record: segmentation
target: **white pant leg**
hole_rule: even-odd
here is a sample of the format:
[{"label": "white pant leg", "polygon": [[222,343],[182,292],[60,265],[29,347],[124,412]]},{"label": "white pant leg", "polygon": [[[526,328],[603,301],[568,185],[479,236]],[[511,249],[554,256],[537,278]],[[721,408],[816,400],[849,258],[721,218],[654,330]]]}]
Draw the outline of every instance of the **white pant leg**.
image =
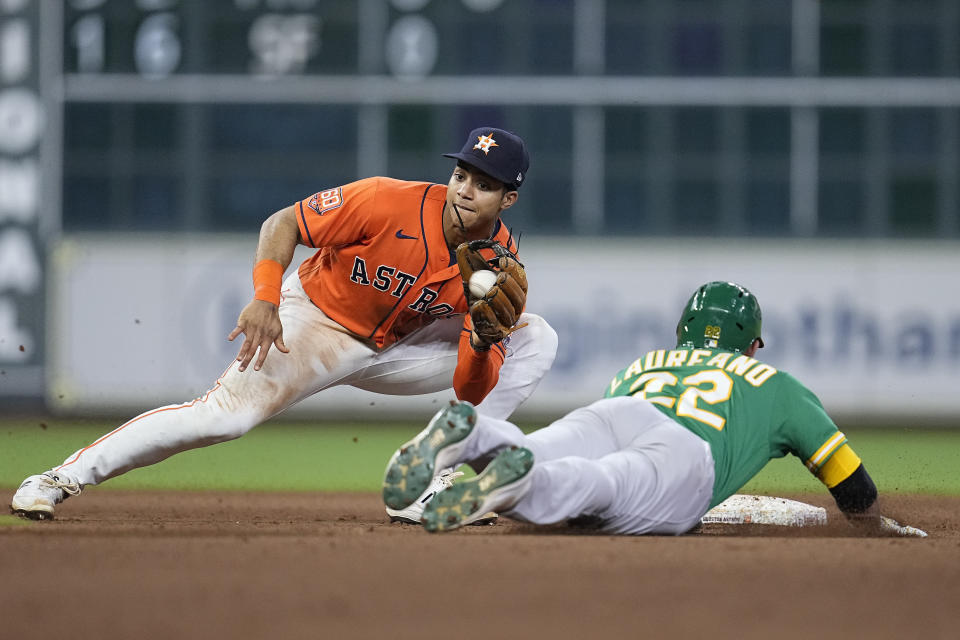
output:
[{"label": "white pant leg", "polygon": [[[181,405],[171,405],[145,412],[68,457],[57,470],[63,470],[84,485],[98,483],[133,469],[157,463],[176,453],[233,439],[306,397],[333,386],[344,384],[388,394],[421,394],[450,388],[455,367],[462,317],[435,322],[380,353],[325,316],[304,292],[296,271],[284,281],[283,298],[279,311],[289,355],[272,349],[260,371],[239,372],[235,361],[206,395]],[[543,353],[527,346],[519,358],[508,358],[501,372],[501,383],[507,382],[505,396],[518,405],[529,396],[556,356],[556,333],[540,318],[533,316],[537,330],[519,343],[527,345],[535,335]]]},{"label": "white pant leg", "polygon": [[602,409],[606,405],[596,403],[576,409],[553,423],[528,435],[524,446],[533,451],[536,461],[543,462],[570,456],[575,456],[588,459],[596,459],[614,452],[621,448],[623,441],[622,435],[615,429],[616,425],[607,419]]},{"label": "white pant leg", "polygon": [[455,464],[467,463],[477,470],[481,469],[501,450],[510,446],[526,447],[534,453],[534,486],[510,514],[520,519],[541,524],[557,522],[581,515],[592,515],[612,504],[616,487],[606,470],[599,465],[590,464],[592,460],[616,453],[622,445],[617,431],[604,409],[610,403],[595,403],[589,406],[577,409],[546,427],[527,435],[512,423],[478,412],[474,432]]},{"label": "white pant leg", "polygon": [[710,505],[714,480],[714,462],[707,443],[666,416],[647,401],[634,398],[614,398],[599,401],[560,420],[540,431],[560,430],[555,433],[540,435],[539,439],[550,444],[549,451],[556,453],[568,447],[581,446],[585,433],[611,434],[617,450],[594,458],[603,445],[588,448],[586,457],[572,452],[565,457],[537,460],[536,453],[530,489],[507,515],[537,524],[551,524],[584,515],[599,516],[604,531],[625,534],[681,534],[694,527]]},{"label": "white pant leg", "polygon": [[463,321],[463,317],[452,317],[437,320],[373,355],[368,364],[344,379],[342,384],[385,395],[416,395],[436,392],[451,388],[453,376],[457,361],[457,347]]},{"label": "white pant leg", "polygon": [[550,369],[554,361],[558,346],[558,337],[554,329],[540,316],[524,312],[517,321],[528,325],[512,333],[505,341],[506,356],[497,385],[477,407],[479,412],[492,417],[506,419],[531,395],[543,377]]},{"label": "white pant leg", "polygon": [[[459,339],[463,321],[462,316],[437,320],[377,354],[366,368],[347,378],[341,382],[364,390],[393,395],[409,395],[430,393],[450,388],[457,362]],[[506,357],[496,386],[478,406],[479,412],[490,417],[506,418],[531,395],[541,379],[551,367],[556,354],[558,341],[556,332],[538,315],[523,313],[519,321],[528,325],[511,334],[506,342]]]},{"label": "white pant leg", "polygon": [[[523,513],[515,513],[521,519],[542,524],[559,521],[580,515],[592,514],[611,503],[616,488],[604,470],[583,463],[617,452],[621,445],[613,423],[606,419],[606,412],[600,410],[606,405],[596,403],[575,410],[546,427],[527,435],[512,423],[478,412],[475,434],[464,449],[457,463],[467,463],[480,470],[501,450],[511,445],[529,448],[534,454],[535,487],[528,495],[536,491],[537,500],[526,499],[521,503],[528,506]],[[549,461],[559,461],[554,465],[544,465]],[[554,519],[551,514],[563,512]]]},{"label": "white pant leg", "polygon": [[250,368],[243,372],[238,371],[238,363],[233,362],[211,390],[202,397],[187,403],[162,407],[140,415],[67,458],[59,468],[75,478],[83,485],[98,483],[133,469],[156,463],[176,453],[233,439],[241,436],[260,423],[313,393],[340,383],[342,379],[369,365],[377,352],[348,334],[316,308],[303,291],[295,272],[284,283],[284,297],[279,309],[289,355],[272,348],[260,372]]}]

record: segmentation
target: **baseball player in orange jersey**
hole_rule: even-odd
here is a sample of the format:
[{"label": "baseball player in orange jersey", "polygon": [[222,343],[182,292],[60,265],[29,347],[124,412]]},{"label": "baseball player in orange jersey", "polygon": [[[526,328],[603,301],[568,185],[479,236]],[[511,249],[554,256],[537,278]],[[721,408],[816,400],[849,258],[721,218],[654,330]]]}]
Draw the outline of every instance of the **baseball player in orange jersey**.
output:
[{"label": "baseball player in orange jersey", "polygon": [[[528,397],[554,361],[558,336],[541,317],[523,312],[516,326],[523,326],[501,342],[489,345],[473,330],[454,251],[464,241],[493,238],[512,251],[517,245],[499,215],[516,202],[530,162],[522,138],[498,128],[485,127],[472,131],[460,153],[444,154],[458,161],[447,185],[373,177],[323,191],[274,213],[262,225],[254,270],[254,298],[242,311],[229,339],[245,336],[236,359],[205,395],[184,404],[167,406],[143,413],[68,457],[60,466],[26,479],[11,501],[12,512],[35,519],[53,518],[55,505],[90,484],[97,484],[135,468],[153,464],[179,452],[236,438],[302,399],[339,384],[386,394],[401,395],[430,393],[453,387],[457,398],[477,404],[489,415],[506,418]],[[417,521],[427,500],[456,474],[444,470],[413,508],[388,513],[400,519]],[[280,284],[298,243],[318,250]]]}]

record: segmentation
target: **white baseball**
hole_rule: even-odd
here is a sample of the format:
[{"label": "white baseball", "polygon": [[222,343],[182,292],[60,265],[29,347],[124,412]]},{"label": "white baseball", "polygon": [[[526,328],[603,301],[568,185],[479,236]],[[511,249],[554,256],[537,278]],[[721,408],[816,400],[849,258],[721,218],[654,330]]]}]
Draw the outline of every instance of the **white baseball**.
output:
[{"label": "white baseball", "polygon": [[498,275],[494,271],[486,270],[480,270],[473,273],[469,279],[468,286],[471,294],[476,298],[480,298],[486,295],[496,282]]}]

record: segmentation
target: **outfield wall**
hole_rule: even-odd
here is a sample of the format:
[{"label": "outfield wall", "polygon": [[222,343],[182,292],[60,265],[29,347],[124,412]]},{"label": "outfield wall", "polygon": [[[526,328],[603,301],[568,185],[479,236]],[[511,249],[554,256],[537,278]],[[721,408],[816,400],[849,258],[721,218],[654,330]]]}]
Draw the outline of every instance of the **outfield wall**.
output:
[{"label": "outfield wall", "polygon": [[[934,242],[857,243],[694,240],[574,242],[566,240],[523,240],[521,253],[530,277],[529,309],[546,317],[561,336],[556,363],[522,413],[554,415],[598,398],[612,375],[646,350],[671,346],[679,310],[697,284],[714,279],[736,280],[754,291],[764,310],[766,346],[759,358],[806,381],[837,418],[947,422],[960,414],[956,382],[960,376],[960,245]],[[225,340],[251,293],[250,270],[256,237],[150,236],[150,242],[134,237],[114,237],[109,240],[74,237],[63,242],[54,253],[49,283],[48,400],[50,407],[65,413],[128,413],[192,399],[207,389],[233,358],[238,346]],[[311,398],[290,412],[293,416],[356,417],[358,405],[373,417],[419,417],[453,394],[397,398],[349,389],[335,389]]]}]

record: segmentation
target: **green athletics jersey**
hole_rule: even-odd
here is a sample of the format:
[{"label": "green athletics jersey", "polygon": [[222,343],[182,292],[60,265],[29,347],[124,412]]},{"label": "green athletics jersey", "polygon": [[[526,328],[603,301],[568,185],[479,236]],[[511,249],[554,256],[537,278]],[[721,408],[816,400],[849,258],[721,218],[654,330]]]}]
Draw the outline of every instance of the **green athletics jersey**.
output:
[{"label": "green athletics jersey", "polygon": [[[846,445],[846,439],[826,413],[817,397],[792,376],[742,354],[716,349],[675,349],[649,352],[618,373],[606,390],[605,397],[633,395],[653,403],[665,414],[709,443],[715,462],[715,480],[711,508],[735,493],[765,466],[768,461],[792,453],[801,459],[830,488],[852,474],[861,461]],[[832,457],[837,459],[825,468]]]}]

